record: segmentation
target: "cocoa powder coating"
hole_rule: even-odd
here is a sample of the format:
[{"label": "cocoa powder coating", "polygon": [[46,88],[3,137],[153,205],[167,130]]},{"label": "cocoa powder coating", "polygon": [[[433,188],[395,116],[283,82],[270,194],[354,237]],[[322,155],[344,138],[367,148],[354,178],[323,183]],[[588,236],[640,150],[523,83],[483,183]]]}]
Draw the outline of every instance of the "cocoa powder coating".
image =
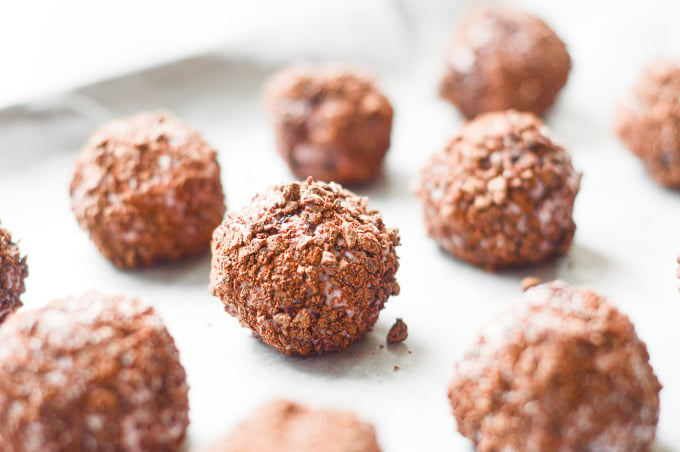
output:
[{"label": "cocoa powder coating", "polygon": [[553,104],[561,89],[566,83],[571,66],[571,60],[564,43],[544,21],[521,10],[496,6],[475,7],[463,17],[452,35],[448,49],[446,73],[440,85],[440,95],[458,107],[467,118],[472,118],[481,113],[504,110],[512,108],[541,115]]},{"label": "cocoa powder coating", "polygon": [[25,285],[24,280],[28,275],[28,270],[26,258],[21,256],[17,244],[12,241],[11,234],[6,230],[0,226],[0,323],[21,306],[20,296],[25,292]]},{"label": "cocoa powder coating", "polygon": [[31,451],[56,452],[68,450],[101,451],[177,450],[183,441],[188,423],[188,389],[183,368],[179,361],[178,352],[162,321],[151,307],[133,298],[111,297],[92,292],[50,303],[42,309],[19,312],[9,317],[0,330],[0,450],[11,452]]},{"label": "cocoa powder coating", "polygon": [[212,243],[211,293],[220,298],[228,312],[249,328],[267,344],[288,355],[306,355],[344,349],[374,325],[388,297],[399,293],[399,286],[395,279],[398,263],[395,247],[399,244],[398,230],[385,227],[379,212],[368,209],[367,199],[356,195],[334,183],[315,182],[310,180],[271,187],[253,198],[250,204],[238,212],[231,213],[215,231]]},{"label": "cocoa powder coating", "polygon": [[569,153],[552,138],[546,126],[532,114],[512,111],[488,113],[466,123],[441,152],[434,155],[421,173],[417,194],[423,202],[425,224],[429,235],[437,241],[443,249],[455,257],[490,270],[540,262],[567,252],[576,229],[572,217],[574,201],[580,185],[580,174],[574,170]]},{"label": "cocoa powder coating", "polygon": [[390,145],[393,110],[387,98],[375,85],[372,76],[357,68],[322,65],[318,66],[297,66],[285,69],[271,77],[265,85],[265,98],[274,126],[278,151],[296,176],[303,179],[309,176],[325,181],[333,181],[343,184],[357,184],[366,183],[376,178],[380,172],[384,157]]},{"label": "cocoa powder coating", "polygon": [[489,451],[606,450],[647,451],[653,441],[659,416],[659,392],[661,387],[649,363],[649,356],[645,345],[638,337],[630,320],[602,297],[588,290],[570,287],[560,280],[529,289],[522,298],[483,330],[475,346],[456,366],[456,372],[449,388],[449,397],[460,433],[470,439],[480,452]]},{"label": "cocoa powder coating", "polygon": [[101,253],[115,265],[121,268],[149,266],[165,261],[172,261],[208,250],[212,232],[222,220],[225,210],[224,199],[216,153],[197,132],[182,121],[165,112],[154,112],[116,120],[99,129],[86,144],[79,155],[70,188],[72,208],[81,227],[90,233],[90,237]]},{"label": "cocoa powder coating", "polygon": [[674,188],[680,188],[680,59],[658,61],[650,65],[644,70],[631,95],[620,105],[617,118],[617,132],[627,147],[639,157],[646,166],[649,173],[659,184]]},{"label": "cocoa powder coating", "polygon": [[312,409],[287,401],[275,401],[256,409],[250,418],[241,424],[217,446],[211,452],[319,452],[381,452],[373,426],[358,419],[352,412]]}]

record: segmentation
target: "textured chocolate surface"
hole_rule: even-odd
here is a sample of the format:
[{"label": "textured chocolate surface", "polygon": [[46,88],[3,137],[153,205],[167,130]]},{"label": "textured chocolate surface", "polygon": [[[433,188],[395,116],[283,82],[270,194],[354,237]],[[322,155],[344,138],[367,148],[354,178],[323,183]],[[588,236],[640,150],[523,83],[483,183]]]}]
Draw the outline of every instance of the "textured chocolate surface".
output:
[{"label": "textured chocolate surface", "polygon": [[250,418],[240,425],[227,437],[212,452],[356,452],[380,452],[381,448],[378,444],[373,426],[360,420],[352,413],[327,410],[310,409],[294,403],[285,401],[274,401],[257,409]]},{"label": "textured chocolate surface", "polygon": [[617,132],[627,147],[642,160],[651,176],[661,185],[680,189],[680,59],[658,61],[650,65],[644,70],[631,95],[620,105],[617,118]]},{"label": "textured chocolate surface", "polygon": [[281,71],[273,76],[265,85],[266,102],[274,124],[278,150],[296,176],[303,179],[309,176],[328,182],[333,181],[344,184],[358,184],[372,181],[380,172],[384,157],[389,147],[393,110],[387,98],[376,87],[371,76],[359,69],[328,66],[296,66]]},{"label": "textured chocolate surface", "polygon": [[543,21],[523,11],[499,6],[475,7],[462,18],[455,30],[449,45],[446,72],[440,86],[440,95],[458,107],[465,117],[472,118],[481,113],[510,109],[532,112],[541,115],[553,104],[559,92],[566,83],[571,66],[571,60],[564,43]]},{"label": "textured chocolate surface", "polygon": [[17,244],[13,242],[10,233],[0,225],[0,324],[8,316],[22,305],[20,297],[25,291],[24,279],[28,276],[28,269],[25,256],[21,257]]},{"label": "textured chocolate surface", "polygon": [[395,247],[399,244],[398,230],[385,227],[379,213],[367,208],[367,199],[354,194],[333,183],[313,182],[310,177],[306,182],[275,186],[258,195],[241,211],[229,214],[213,235],[210,291],[224,303],[226,311],[255,332],[264,342],[286,354],[305,355],[343,349],[360,337],[375,324],[379,312],[390,295],[398,294],[399,286],[395,279],[398,263]]},{"label": "textured chocolate surface", "polygon": [[182,121],[164,112],[146,113],[113,121],[97,131],[81,151],[70,188],[72,208],[81,227],[86,230],[101,253],[115,265],[122,268],[148,266],[202,252],[208,249],[212,232],[222,220],[225,210],[224,199],[216,153],[197,132]]},{"label": "textured chocolate surface", "polygon": [[408,335],[408,328],[406,323],[400,318],[398,318],[390,329],[387,336],[387,343],[394,344],[402,342],[407,339]]},{"label": "textured chocolate surface", "polygon": [[188,423],[188,389],[175,345],[163,324],[152,308],[136,299],[106,296],[92,292],[50,303],[42,309],[19,312],[9,317],[0,330],[0,450],[54,452],[70,450],[107,451],[177,450],[182,443]]},{"label": "textured chocolate surface", "polygon": [[449,396],[460,433],[473,441],[479,451],[615,450],[628,451],[646,451],[653,441],[659,416],[659,392],[661,387],[650,365],[646,346],[638,337],[630,320],[605,299],[590,291],[570,287],[559,280],[529,289],[520,300],[483,329],[475,347],[457,364],[454,378],[449,388]]},{"label": "textured chocolate surface", "polygon": [[569,153],[551,137],[545,125],[533,114],[508,111],[484,114],[465,124],[442,151],[433,156],[422,172],[417,193],[424,205],[424,218],[428,233],[442,248],[455,257],[490,270],[539,262],[566,253],[574,235],[575,225],[572,219],[573,204],[580,185],[580,174],[574,170]]}]

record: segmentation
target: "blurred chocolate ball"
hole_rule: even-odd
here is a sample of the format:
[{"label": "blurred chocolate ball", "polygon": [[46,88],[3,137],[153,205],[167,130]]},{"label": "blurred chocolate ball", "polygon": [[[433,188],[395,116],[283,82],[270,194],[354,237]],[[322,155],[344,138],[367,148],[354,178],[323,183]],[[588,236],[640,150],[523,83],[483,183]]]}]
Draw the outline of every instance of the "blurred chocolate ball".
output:
[{"label": "blurred chocolate ball", "polygon": [[174,261],[186,256],[200,253],[208,249],[212,232],[219,224],[224,216],[225,206],[216,151],[207,144],[197,131],[179,119],[165,112],[154,112],[116,120],[99,129],[89,140],[79,155],[70,188],[72,208],[81,228],[87,231],[100,252],[115,265],[121,268],[152,266],[164,261]]},{"label": "blurred chocolate ball", "polygon": [[111,297],[92,292],[50,303],[42,309],[21,311],[9,317],[0,330],[0,450],[55,452],[70,450],[101,451],[178,450],[183,441],[188,423],[188,390],[184,369],[180,363],[177,349],[160,318],[151,307],[134,298]]},{"label": "blurred chocolate ball", "polygon": [[440,96],[454,104],[466,118],[472,118],[481,113],[511,109],[530,112],[541,115],[551,106],[566,83],[571,66],[571,60],[564,43],[547,24],[540,19],[522,10],[501,6],[474,7],[458,23],[451,38],[447,54],[446,72],[440,86]]},{"label": "blurred chocolate ball", "polygon": [[380,173],[385,155],[389,149],[393,110],[388,100],[375,84],[371,75],[358,68],[323,65],[314,66],[302,65],[285,69],[272,76],[265,85],[266,101],[274,126],[278,151],[296,176],[303,179],[309,176],[319,180],[344,184],[362,184],[374,180]]}]

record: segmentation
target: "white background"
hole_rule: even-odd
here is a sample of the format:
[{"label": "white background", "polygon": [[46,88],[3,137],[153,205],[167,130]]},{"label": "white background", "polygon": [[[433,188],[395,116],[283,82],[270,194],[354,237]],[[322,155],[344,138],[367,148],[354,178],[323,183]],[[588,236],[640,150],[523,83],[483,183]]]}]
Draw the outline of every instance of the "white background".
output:
[{"label": "white background", "polygon": [[[443,65],[445,34],[463,2],[426,1],[320,2],[251,2],[192,1],[192,7],[125,1],[113,5],[73,0],[58,3],[30,1],[2,5],[10,13],[0,15],[0,47],[5,65],[0,76],[0,105],[23,104],[0,111],[0,218],[19,240],[29,260],[30,274],[24,299],[27,307],[39,306],[56,297],[93,288],[106,292],[140,295],[156,305],[177,342],[191,384],[190,447],[200,449],[226,433],[260,403],[278,395],[318,406],[352,409],[375,424],[384,451],[471,450],[470,443],[456,433],[445,392],[455,361],[471,344],[479,327],[519,294],[519,280],[529,274],[549,279],[558,277],[597,290],[630,315],[650,352],[653,366],[664,387],[656,451],[680,450],[680,304],[674,276],[676,255],[680,250],[680,193],[658,187],[613,135],[613,110],[645,63],[658,56],[680,54],[680,3],[674,0],[550,2],[535,0],[515,1],[545,18],[566,41],[574,61],[570,81],[547,121],[572,152],[574,163],[584,174],[574,216],[579,229],[567,258],[528,269],[491,275],[445,256],[425,235],[419,204],[407,188],[431,153],[439,149],[462,121],[454,110],[436,97],[436,87]],[[399,248],[401,296],[391,298],[373,332],[345,352],[304,359],[285,357],[256,341],[222,310],[220,302],[207,294],[209,256],[149,270],[122,273],[101,258],[74,220],[69,208],[68,186],[76,151],[95,126],[111,118],[143,109],[168,108],[198,128],[219,151],[229,211],[239,208],[265,186],[293,178],[274,151],[271,132],[261,105],[261,81],[285,60],[303,57],[356,60],[373,69],[396,109],[393,140],[382,179],[361,190],[383,213],[387,224],[400,227],[403,245]],[[405,318],[411,335],[403,346],[379,348],[396,316]],[[72,91],[64,90],[180,58],[179,62]]]}]

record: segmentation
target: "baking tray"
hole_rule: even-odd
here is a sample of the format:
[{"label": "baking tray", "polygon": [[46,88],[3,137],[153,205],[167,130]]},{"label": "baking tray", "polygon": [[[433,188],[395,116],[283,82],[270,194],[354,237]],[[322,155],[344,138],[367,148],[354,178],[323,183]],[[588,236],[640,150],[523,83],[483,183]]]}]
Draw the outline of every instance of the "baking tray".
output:
[{"label": "baking tray", "polygon": [[[278,396],[318,406],[352,410],[375,425],[384,451],[472,450],[471,443],[457,433],[445,391],[456,361],[471,346],[480,326],[520,294],[520,279],[531,274],[546,280],[560,278],[603,294],[634,320],[639,336],[647,343],[653,367],[662,384],[661,413],[655,451],[680,450],[680,366],[677,359],[680,342],[680,297],[674,281],[675,258],[680,249],[680,193],[658,187],[612,134],[612,107],[649,53],[642,48],[626,55],[614,49],[623,38],[624,28],[612,26],[612,36],[600,43],[614,60],[599,61],[600,52],[580,38],[577,16],[557,7],[549,14],[570,47],[576,64],[569,85],[547,121],[572,153],[575,167],[584,173],[575,211],[577,233],[568,257],[521,270],[488,273],[448,257],[426,236],[419,203],[408,188],[431,153],[439,149],[462,122],[453,109],[435,97],[441,62],[441,35],[424,38],[399,61],[371,67],[396,109],[393,142],[382,177],[374,184],[355,190],[381,211],[387,224],[401,229],[399,280],[402,294],[389,300],[372,332],[343,352],[305,358],[286,357],[262,344],[223,311],[221,302],[208,293],[210,253],[178,263],[145,270],[119,271],[99,255],[70,212],[68,187],[77,151],[96,126],[114,117],[160,107],[170,110],[200,130],[218,151],[229,212],[239,208],[264,187],[293,178],[274,150],[272,133],[261,102],[260,88],[274,65],[218,54],[204,55],[44,100],[0,111],[0,216],[28,257],[30,273],[24,298],[25,309],[41,306],[54,298],[91,289],[141,296],[155,305],[175,339],[189,377],[191,413],[187,448],[194,450],[210,445],[250,414],[257,405]],[[395,317],[403,317],[409,327],[409,337],[402,345],[380,348]],[[622,75],[612,84],[592,87],[614,63]]]}]

